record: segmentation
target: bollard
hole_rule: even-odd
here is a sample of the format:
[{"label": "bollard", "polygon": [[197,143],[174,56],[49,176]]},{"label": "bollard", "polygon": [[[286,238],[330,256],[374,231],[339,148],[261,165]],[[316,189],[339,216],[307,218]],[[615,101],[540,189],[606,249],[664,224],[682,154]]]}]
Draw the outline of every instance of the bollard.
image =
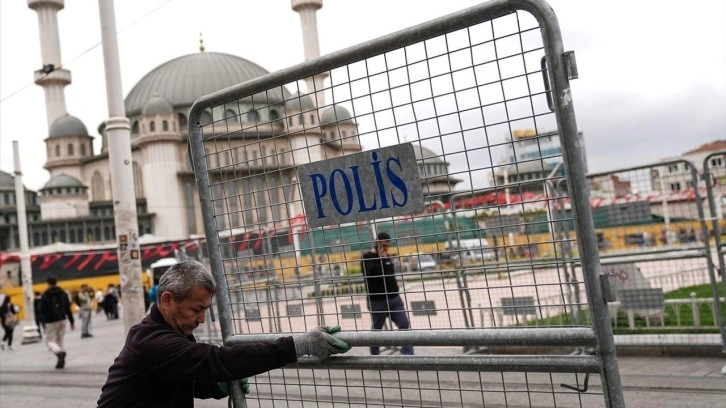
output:
[{"label": "bollard", "polygon": [[691,308],[693,319],[693,323],[694,327],[699,328],[700,328],[701,324],[700,319],[700,309],[696,300],[696,295],[695,291],[690,293],[691,304]]}]

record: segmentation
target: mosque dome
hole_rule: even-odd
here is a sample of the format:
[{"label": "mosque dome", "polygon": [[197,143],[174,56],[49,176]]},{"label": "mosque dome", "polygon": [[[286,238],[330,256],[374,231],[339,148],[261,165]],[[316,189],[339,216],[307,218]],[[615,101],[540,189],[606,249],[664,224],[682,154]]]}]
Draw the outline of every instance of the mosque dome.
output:
[{"label": "mosque dome", "polygon": [[321,125],[331,124],[336,123],[353,123],[352,116],[347,109],[340,105],[336,105],[331,108],[327,108],[321,115],[320,121]]},{"label": "mosque dome", "polygon": [[14,191],[15,187],[15,182],[14,177],[10,174],[3,171],[0,171],[0,191]]},{"label": "mosque dome", "polygon": [[[269,72],[255,63],[240,57],[222,53],[200,52],[179,57],[166,62],[158,66],[141,79],[128,94],[125,100],[126,115],[130,116],[137,115],[142,112],[144,106],[156,93],[175,108],[189,107],[201,96],[268,74]],[[283,101],[283,96],[278,89],[267,92],[272,101]]]},{"label": "mosque dome", "polygon": [[88,136],[88,132],[86,127],[81,120],[74,116],[67,114],[60,117],[53,122],[49,130],[49,137],[74,136]]},{"label": "mosque dome", "polygon": [[298,111],[302,112],[311,110],[315,109],[315,105],[310,95],[309,94],[301,95],[299,93],[295,93],[286,101],[285,105],[286,111]]},{"label": "mosque dome", "polygon": [[78,187],[85,188],[82,182],[74,177],[65,174],[61,174],[52,178],[43,186],[42,190],[53,188]]},{"label": "mosque dome", "polygon": [[164,114],[173,113],[173,107],[167,100],[162,97],[155,95],[145,103],[142,109],[142,115],[149,115]]},{"label": "mosque dome", "polygon": [[441,159],[440,155],[429,149],[421,146],[415,143],[413,145],[415,157],[416,161],[421,161],[427,164],[440,163],[445,163],[445,161]]}]

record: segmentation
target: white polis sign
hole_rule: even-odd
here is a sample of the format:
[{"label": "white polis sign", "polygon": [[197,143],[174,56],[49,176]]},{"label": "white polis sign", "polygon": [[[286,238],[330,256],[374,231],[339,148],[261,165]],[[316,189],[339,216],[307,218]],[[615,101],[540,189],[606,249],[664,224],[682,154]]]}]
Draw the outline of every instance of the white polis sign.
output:
[{"label": "white polis sign", "polygon": [[299,166],[297,170],[298,180],[302,193],[307,221],[309,228],[340,224],[423,212],[424,202],[413,146],[410,142],[312,163]]}]

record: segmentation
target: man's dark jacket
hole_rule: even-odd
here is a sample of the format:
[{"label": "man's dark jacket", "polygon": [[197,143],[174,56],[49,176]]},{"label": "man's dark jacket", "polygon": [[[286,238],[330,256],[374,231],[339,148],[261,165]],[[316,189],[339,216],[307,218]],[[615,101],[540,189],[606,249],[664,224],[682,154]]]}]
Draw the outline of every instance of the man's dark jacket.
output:
[{"label": "man's dark jacket", "polygon": [[227,395],[215,384],[253,376],[297,361],[293,337],[285,337],[269,343],[255,343],[222,347],[196,342],[193,336],[184,336],[167,325],[156,305],[152,305],[150,314],[130,329],[123,349],[110,368],[108,377],[98,403],[98,408],[119,407],[172,407],[185,408],[194,406],[194,398],[222,398]]},{"label": "man's dark jacket", "polygon": [[41,307],[46,324],[64,320],[67,318],[71,324],[74,324],[74,319],[69,298],[66,292],[58,286],[51,286],[41,295]]},{"label": "man's dark jacket", "polygon": [[395,271],[393,263],[389,257],[381,257],[376,253],[372,252],[368,252],[363,255],[361,263],[361,268],[365,278],[366,287],[371,301],[378,301],[399,296],[399,290],[395,276]]}]

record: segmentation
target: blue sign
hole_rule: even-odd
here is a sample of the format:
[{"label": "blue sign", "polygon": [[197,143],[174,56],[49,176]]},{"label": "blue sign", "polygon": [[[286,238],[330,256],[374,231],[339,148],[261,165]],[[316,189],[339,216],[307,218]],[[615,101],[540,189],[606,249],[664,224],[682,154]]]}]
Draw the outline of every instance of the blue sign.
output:
[{"label": "blue sign", "polygon": [[376,149],[299,166],[297,172],[309,228],[337,224],[341,224],[423,212],[424,202],[413,146],[410,142],[398,145]]}]

